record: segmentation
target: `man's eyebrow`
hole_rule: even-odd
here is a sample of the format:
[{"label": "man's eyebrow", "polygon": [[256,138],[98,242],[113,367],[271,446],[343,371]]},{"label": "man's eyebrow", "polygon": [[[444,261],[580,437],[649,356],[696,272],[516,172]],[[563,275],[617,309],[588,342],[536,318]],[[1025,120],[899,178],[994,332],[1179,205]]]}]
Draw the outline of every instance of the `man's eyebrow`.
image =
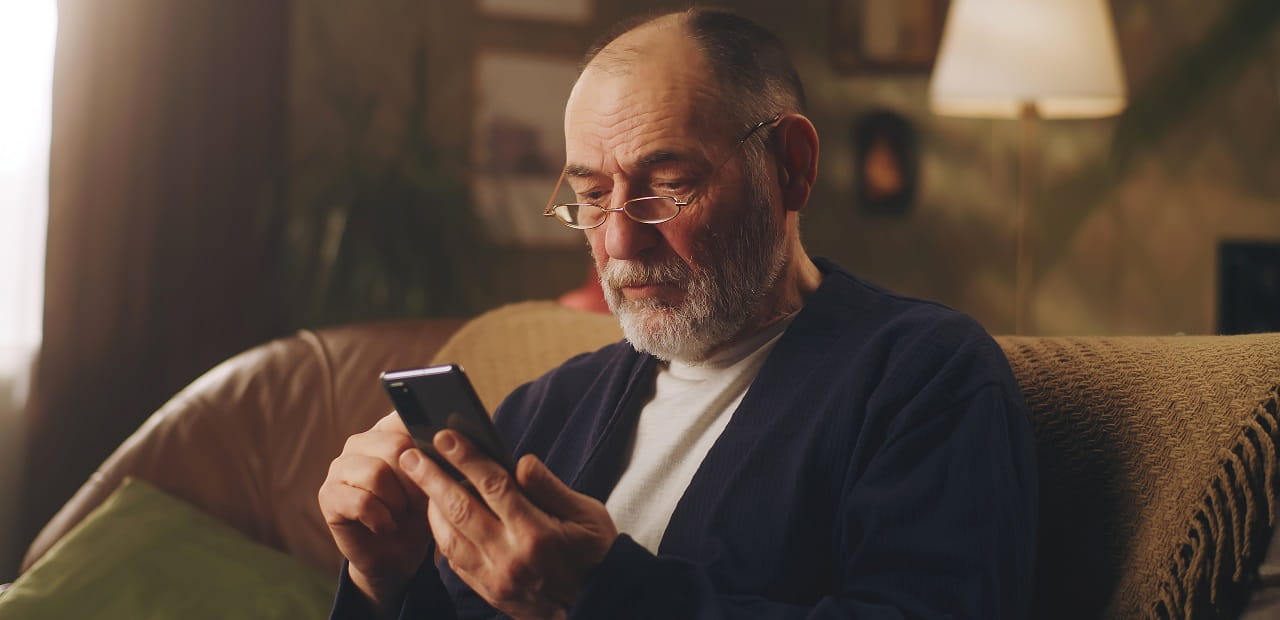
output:
[{"label": "man's eyebrow", "polygon": [[674,151],[658,150],[647,154],[638,159],[636,165],[639,168],[650,168],[665,163],[672,162],[676,162],[688,159],[685,154]]},{"label": "man's eyebrow", "polygon": [[[635,167],[641,169],[651,168],[666,163],[686,161],[692,159],[686,154],[678,151],[664,150],[656,150],[644,155],[637,160]],[[567,164],[564,169],[565,177],[586,178],[601,175],[599,171],[585,165],[577,164]]]},{"label": "man's eyebrow", "polygon": [[568,164],[564,169],[565,176],[583,178],[595,176],[599,173],[597,171],[587,166],[578,164]]}]

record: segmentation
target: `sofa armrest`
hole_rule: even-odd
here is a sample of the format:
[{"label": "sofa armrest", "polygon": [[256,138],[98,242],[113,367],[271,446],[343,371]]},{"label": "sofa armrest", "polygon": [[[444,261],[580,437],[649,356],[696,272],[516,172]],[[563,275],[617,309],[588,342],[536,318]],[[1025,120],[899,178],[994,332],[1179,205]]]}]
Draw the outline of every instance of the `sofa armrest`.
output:
[{"label": "sofa armrest", "polygon": [[23,557],[23,572],[118,487],[125,475],[137,477],[212,514],[258,541],[291,554],[324,571],[336,570],[340,560],[318,509],[316,493],[326,473],[328,462],[337,455],[348,436],[366,429],[391,409],[376,380],[380,371],[426,364],[442,343],[461,326],[462,320],[418,320],[360,324],[305,332],[256,347],[217,366],[179,393],[146,421],[102,465],[42,530]]},{"label": "sofa armrest", "polygon": [[1280,333],[1242,336],[1041,338],[999,337],[1031,410],[1037,439],[1041,495],[1040,538],[1034,618],[1198,617],[1237,614],[1252,586],[1251,573],[1264,556],[1276,518],[1278,440],[1277,391],[1280,387]]}]

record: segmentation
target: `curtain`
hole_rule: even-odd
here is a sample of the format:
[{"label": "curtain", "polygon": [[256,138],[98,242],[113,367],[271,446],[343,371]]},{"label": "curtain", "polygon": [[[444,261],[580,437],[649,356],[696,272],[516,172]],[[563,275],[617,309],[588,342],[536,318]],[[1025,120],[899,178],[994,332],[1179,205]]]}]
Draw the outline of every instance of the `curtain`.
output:
[{"label": "curtain", "polygon": [[284,168],[289,2],[253,0],[60,0],[54,81],[43,340],[26,415],[28,437],[20,536],[26,545],[110,452],[167,398],[218,361],[277,334],[279,321],[269,269],[274,232],[268,224]]},{"label": "curtain", "polygon": [[30,363],[40,337],[47,193],[51,80],[56,23],[55,0],[30,0],[0,5],[0,76],[7,88],[0,105],[0,163],[0,277],[0,361],[0,582],[11,580],[20,550],[14,537],[19,477],[24,450],[21,414],[29,386]]}]

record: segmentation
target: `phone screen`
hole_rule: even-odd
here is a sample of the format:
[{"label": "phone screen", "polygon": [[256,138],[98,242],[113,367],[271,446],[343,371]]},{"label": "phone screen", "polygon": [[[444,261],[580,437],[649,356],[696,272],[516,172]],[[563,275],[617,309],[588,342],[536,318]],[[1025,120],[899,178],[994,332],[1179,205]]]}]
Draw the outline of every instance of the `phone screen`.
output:
[{"label": "phone screen", "polygon": [[440,430],[449,429],[461,433],[483,452],[510,472],[514,472],[514,465],[509,452],[502,443],[496,429],[461,367],[452,364],[418,369],[382,373],[382,382],[397,411],[418,447],[455,479],[465,480],[464,476],[447,462],[434,448],[432,440]]}]

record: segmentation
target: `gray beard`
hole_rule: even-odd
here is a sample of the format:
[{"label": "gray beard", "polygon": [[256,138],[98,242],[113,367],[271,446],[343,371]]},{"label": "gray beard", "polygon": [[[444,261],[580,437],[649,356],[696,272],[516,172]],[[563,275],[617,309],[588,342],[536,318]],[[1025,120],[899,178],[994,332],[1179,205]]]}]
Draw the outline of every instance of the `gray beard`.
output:
[{"label": "gray beard", "polygon": [[[608,306],[619,320],[626,338],[637,350],[667,361],[701,362],[706,360],[714,350],[726,344],[760,313],[761,300],[771,291],[786,260],[784,229],[772,216],[762,177],[753,174],[748,189],[748,208],[739,233],[726,236],[712,235],[694,248],[705,264],[689,265],[677,257],[658,263],[609,260],[599,273]],[[682,303],[674,305],[655,299],[625,300],[621,290],[623,286],[656,283],[674,284],[683,288],[685,295]],[[627,217],[619,212],[612,217]]]}]

